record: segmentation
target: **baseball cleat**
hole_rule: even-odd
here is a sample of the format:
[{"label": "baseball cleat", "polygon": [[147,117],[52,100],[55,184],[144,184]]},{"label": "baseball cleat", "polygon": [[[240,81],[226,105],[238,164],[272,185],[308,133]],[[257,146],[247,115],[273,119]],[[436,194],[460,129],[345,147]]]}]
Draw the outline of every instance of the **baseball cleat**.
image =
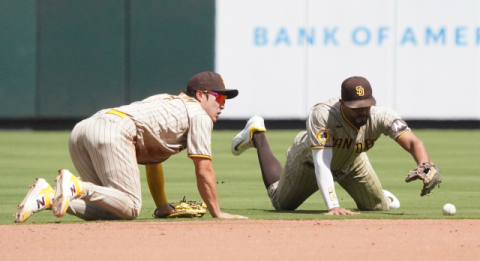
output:
[{"label": "baseball cleat", "polygon": [[55,197],[53,201],[53,207],[52,205],[53,213],[59,218],[64,216],[68,208],[69,204],[71,200],[79,198],[84,193],[84,189],[83,182],[67,170],[63,169],[64,170],[59,170],[59,173],[56,178]]},{"label": "baseball cleat", "polygon": [[264,123],[264,119],[261,117],[256,115],[249,119],[244,129],[234,137],[231,147],[232,154],[237,156],[241,154],[246,150],[254,146],[252,138],[254,131],[261,131],[265,132],[266,130]]},{"label": "baseball cleat", "polygon": [[54,198],[55,192],[49,184],[43,178],[37,179],[36,182],[30,186],[30,189],[26,196],[20,205],[18,205],[16,214],[14,215],[16,223],[22,223],[26,221],[32,214],[43,210],[52,208],[52,199]]},{"label": "baseball cleat", "polygon": [[385,190],[383,190],[384,195],[385,199],[386,200],[389,207],[389,209],[399,209],[400,207],[400,203],[398,199],[390,192]]}]

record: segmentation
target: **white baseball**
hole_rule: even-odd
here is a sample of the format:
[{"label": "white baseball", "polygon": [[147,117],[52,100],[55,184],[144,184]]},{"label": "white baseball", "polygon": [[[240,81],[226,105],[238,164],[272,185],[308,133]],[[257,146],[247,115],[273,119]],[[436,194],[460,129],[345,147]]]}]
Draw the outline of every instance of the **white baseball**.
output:
[{"label": "white baseball", "polygon": [[442,211],[444,216],[445,215],[454,215],[456,213],[456,209],[454,205],[449,203],[448,203],[444,205]]}]

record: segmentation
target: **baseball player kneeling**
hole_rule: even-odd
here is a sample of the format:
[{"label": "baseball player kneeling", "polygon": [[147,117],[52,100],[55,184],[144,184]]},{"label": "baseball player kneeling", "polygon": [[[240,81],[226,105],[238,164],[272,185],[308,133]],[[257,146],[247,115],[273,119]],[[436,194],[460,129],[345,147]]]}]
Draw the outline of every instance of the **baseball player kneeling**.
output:
[{"label": "baseball player kneeling", "polygon": [[[242,216],[229,214],[221,211],[217,199],[215,175],[211,161],[211,135],[214,124],[225,106],[225,100],[237,97],[238,91],[234,89],[226,89],[221,75],[211,72],[202,72],[192,77],[187,84],[187,90],[177,95],[161,94],[124,106],[102,110],[77,124],[71,134],[69,141],[70,156],[81,180],[66,169],[60,170],[57,176],[55,190],[43,179],[37,179],[25,198],[19,206],[15,215],[15,222],[24,222],[34,213],[51,208],[56,217],[61,217],[68,213],[85,220],[135,219],[139,214],[142,206],[140,176],[137,163],[146,165],[147,179],[151,193],[157,206],[156,217],[167,217],[175,214],[176,210],[168,202],[165,194],[163,171],[161,163],[173,155],[186,149],[195,166],[195,171],[199,192],[211,215],[216,218],[247,218]],[[191,204],[191,201],[183,201],[181,205]],[[205,213],[201,211],[197,216]]]},{"label": "baseball player kneeling", "polygon": [[391,138],[412,155],[418,167],[406,177],[407,182],[417,179],[423,180],[424,186],[420,196],[428,194],[441,180],[439,169],[431,163],[425,145],[411,131],[406,122],[394,111],[383,106],[377,106],[369,83],[364,77],[350,77],[341,84],[341,96],[317,104],[311,108],[306,125],[307,130],[299,133],[288,150],[286,163],[283,168],[273,154],[266,139],[264,121],[260,116],[252,117],[241,132],[234,137],[231,148],[234,155],[239,155],[248,148],[256,147],[264,183],[273,206],[278,210],[294,210],[319,188],[328,210],[327,215],[353,215],[358,213],[340,207],[335,190],[334,181],[338,182],[354,200],[359,210],[386,210],[400,207],[400,204],[394,195],[384,190],[367,156],[366,152],[372,148],[379,137],[383,134]]}]

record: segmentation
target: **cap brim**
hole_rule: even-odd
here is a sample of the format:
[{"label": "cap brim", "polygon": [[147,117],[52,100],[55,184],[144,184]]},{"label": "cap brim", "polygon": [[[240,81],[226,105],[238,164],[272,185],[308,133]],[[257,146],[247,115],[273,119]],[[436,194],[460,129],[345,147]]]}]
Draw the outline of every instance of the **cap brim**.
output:
[{"label": "cap brim", "polygon": [[225,89],[219,90],[211,89],[211,91],[221,94],[226,95],[228,100],[236,97],[238,94],[239,93],[238,90],[234,89]]},{"label": "cap brim", "polygon": [[352,108],[359,108],[368,107],[376,105],[376,101],[375,98],[371,97],[371,98],[363,100],[345,101],[344,102],[347,107]]}]

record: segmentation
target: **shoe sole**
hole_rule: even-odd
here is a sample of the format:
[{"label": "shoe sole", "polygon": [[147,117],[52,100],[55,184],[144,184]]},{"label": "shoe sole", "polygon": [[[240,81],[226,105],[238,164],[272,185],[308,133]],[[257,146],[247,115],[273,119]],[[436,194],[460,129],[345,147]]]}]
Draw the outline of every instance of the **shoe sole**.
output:
[{"label": "shoe sole", "polygon": [[[241,150],[237,149],[245,143],[247,143],[249,142],[245,139],[240,142],[233,148],[232,153],[235,155],[239,155],[245,150],[239,151]],[[234,140],[235,142],[235,139]]]},{"label": "shoe sole", "polygon": [[399,209],[400,207],[400,202],[397,197],[390,192],[385,190],[382,191],[384,191],[384,195],[391,201],[389,202],[387,202],[389,207],[389,209]]},{"label": "shoe sole", "polygon": [[[57,175],[55,193],[55,197],[53,201],[53,212],[56,217],[60,218],[64,216],[68,208],[71,199],[70,198],[69,193],[75,194],[77,190],[71,191],[69,185],[71,182],[75,182],[76,177],[71,173],[67,170],[59,170],[59,174]],[[80,194],[83,194],[83,190],[82,190]]]},{"label": "shoe sole", "polygon": [[[37,178],[36,182],[32,185],[31,184],[30,189],[26,196],[20,205],[17,206],[17,210],[16,214],[14,214],[16,224],[17,223],[22,223],[26,221],[33,213],[33,212],[30,208],[31,204],[27,204],[27,201],[28,202],[35,199],[41,194],[43,190],[50,188],[51,190],[51,186],[42,178]],[[44,197],[43,201],[39,202],[41,204],[48,205],[52,203],[45,198]]]},{"label": "shoe sole", "polygon": [[[243,153],[246,149],[240,150],[238,148],[246,143],[250,142],[253,136],[253,133],[257,131],[261,131],[266,132],[266,128],[253,125],[251,125],[247,130],[247,126],[251,123],[255,122],[255,120],[251,121],[250,120],[256,118],[257,118],[263,122],[263,120],[264,119],[259,116],[254,116],[248,121],[246,125],[246,128],[244,129],[234,137],[233,141],[232,141],[232,150],[231,150],[233,155],[237,156]],[[239,136],[245,135],[244,132],[248,132],[248,139],[244,139],[240,141],[238,142],[236,139],[236,137],[241,137]],[[233,146],[237,141],[238,143],[236,146]],[[262,125],[263,127],[264,123]]]}]

